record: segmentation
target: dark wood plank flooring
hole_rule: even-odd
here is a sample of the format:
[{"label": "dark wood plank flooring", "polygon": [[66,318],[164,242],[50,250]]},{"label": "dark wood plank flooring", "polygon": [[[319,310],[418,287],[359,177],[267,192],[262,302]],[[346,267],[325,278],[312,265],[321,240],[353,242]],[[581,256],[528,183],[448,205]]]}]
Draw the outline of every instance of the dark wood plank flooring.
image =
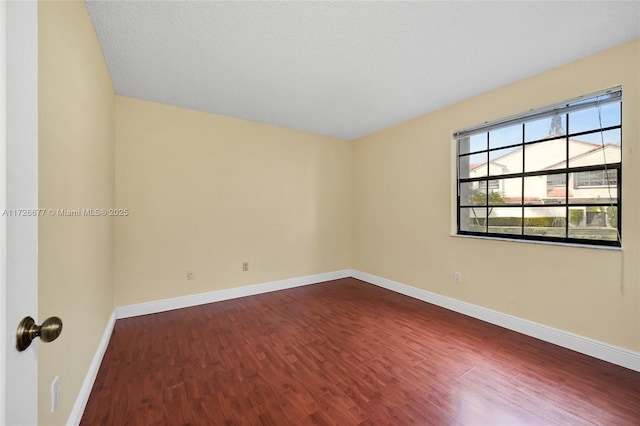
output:
[{"label": "dark wood plank flooring", "polygon": [[640,425],[640,373],[574,352],[350,278],[320,284],[117,321],[82,420],[82,425],[390,425]]}]

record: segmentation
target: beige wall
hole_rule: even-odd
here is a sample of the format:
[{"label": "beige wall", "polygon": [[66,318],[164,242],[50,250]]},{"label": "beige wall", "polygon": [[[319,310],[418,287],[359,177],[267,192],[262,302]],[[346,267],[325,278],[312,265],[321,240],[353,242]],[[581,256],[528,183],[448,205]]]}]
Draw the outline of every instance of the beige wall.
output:
[{"label": "beige wall", "polygon": [[[129,216],[116,221],[116,302],[118,306],[344,269],[350,266],[351,145],[347,141],[118,96],[116,102],[116,206],[130,210]],[[195,280],[186,280],[186,270],[193,270]],[[249,272],[243,272],[241,264],[249,261]]]},{"label": "beige wall", "polygon": [[[111,207],[114,200],[114,111],[115,94],[90,20],[83,2],[42,2],[39,6],[39,207],[73,209]],[[65,425],[114,306],[113,283],[113,254],[114,222],[111,218],[71,217],[45,217],[39,219],[39,318],[43,319],[53,315],[61,317],[64,322],[63,333],[55,343],[39,345],[39,423],[45,425]],[[55,376],[60,376],[59,408],[55,414],[50,413],[49,385]]]},{"label": "beige wall", "polygon": [[[352,249],[352,265],[355,269],[633,350],[640,351],[640,234],[638,215],[640,208],[640,132],[640,41],[635,41],[473,98],[368,136],[354,142]],[[623,251],[581,248],[453,237],[451,233],[455,226],[453,145],[452,132],[464,127],[539,107],[619,84],[623,85]],[[462,272],[463,284],[453,284],[453,271]]]}]

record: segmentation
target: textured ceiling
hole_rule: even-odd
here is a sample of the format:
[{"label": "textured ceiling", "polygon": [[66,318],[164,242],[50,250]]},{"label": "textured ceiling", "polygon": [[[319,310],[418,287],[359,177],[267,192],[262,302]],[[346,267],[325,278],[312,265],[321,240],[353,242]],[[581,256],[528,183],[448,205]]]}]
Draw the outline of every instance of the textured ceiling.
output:
[{"label": "textured ceiling", "polygon": [[347,139],[353,139],[554,67],[640,37],[640,1],[502,2],[229,2],[195,1],[87,1],[88,10],[93,21],[117,94]]}]

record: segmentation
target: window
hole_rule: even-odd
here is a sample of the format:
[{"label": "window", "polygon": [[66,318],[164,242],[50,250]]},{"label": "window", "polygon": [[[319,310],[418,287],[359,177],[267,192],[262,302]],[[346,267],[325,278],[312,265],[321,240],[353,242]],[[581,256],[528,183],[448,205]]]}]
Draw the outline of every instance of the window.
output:
[{"label": "window", "polygon": [[488,189],[492,190],[496,190],[499,189],[499,181],[497,180],[489,180],[488,183]]},{"label": "window", "polygon": [[565,187],[566,185],[566,175],[567,174],[564,173],[560,174],[552,174],[547,176],[547,187]]},{"label": "window", "polygon": [[616,170],[593,170],[589,171],[575,173],[574,188],[594,186],[617,186],[617,175]]},{"label": "window", "polygon": [[457,234],[505,238],[617,246],[621,244],[621,233],[622,137],[622,89],[618,87],[526,113],[456,132],[457,156]]}]

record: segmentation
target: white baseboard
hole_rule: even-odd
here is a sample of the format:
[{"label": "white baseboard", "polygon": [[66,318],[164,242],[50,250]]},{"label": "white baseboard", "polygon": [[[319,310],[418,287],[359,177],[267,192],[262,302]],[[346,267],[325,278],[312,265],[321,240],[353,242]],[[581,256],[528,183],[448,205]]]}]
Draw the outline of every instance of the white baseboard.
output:
[{"label": "white baseboard", "polygon": [[67,426],[78,426],[80,423],[93,386],[96,378],[103,358],[107,348],[115,324],[116,318],[115,312],[113,312],[108,321],[99,344],[77,398],[67,422]]},{"label": "white baseboard", "polygon": [[291,288],[343,278],[350,277],[351,269],[331,272],[299,277],[239,287],[184,296],[173,298],[153,301],[119,307],[115,308],[116,318],[119,319],[155,313],[221,301]]},{"label": "white baseboard", "polygon": [[395,292],[399,293],[496,325],[551,343],[618,365],[640,372],[640,353],[605,343],[558,329],[482,307],[380,277],[355,270],[351,270],[351,276],[361,280]]}]

